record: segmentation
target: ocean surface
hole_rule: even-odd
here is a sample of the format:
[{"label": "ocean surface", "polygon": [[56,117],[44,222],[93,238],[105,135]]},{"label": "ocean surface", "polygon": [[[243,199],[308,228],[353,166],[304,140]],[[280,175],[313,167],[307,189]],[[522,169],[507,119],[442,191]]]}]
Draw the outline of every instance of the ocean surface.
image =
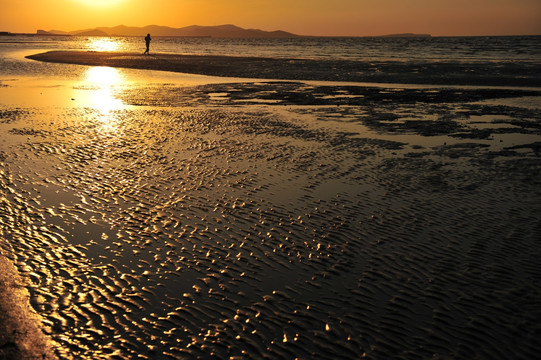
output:
[{"label": "ocean surface", "polygon": [[[492,61],[541,62],[541,36],[501,36],[499,37],[452,37],[406,38],[371,37],[364,38],[350,37],[324,37],[281,39],[232,39],[155,37],[151,44],[151,51],[177,54],[246,56],[282,58],[327,59],[370,60],[378,61],[391,60],[408,61],[413,60]],[[144,39],[136,37],[116,37],[112,38],[88,37],[9,36],[8,36],[0,37],[0,49],[45,49],[113,51],[144,51]]]},{"label": "ocean surface", "polygon": [[[541,242],[541,92],[535,88],[341,83],[236,79],[142,70],[46,63],[25,59],[27,55],[54,49],[144,51],[143,38],[60,38],[15,36],[0,38],[0,252],[15,264],[28,289],[32,306],[43,319],[43,327],[59,359],[536,359],[541,351]],[[540,67],[541,37],[442,38],[314,38],[283,40],[251,40],[155,38],[150,50],[171,53],[257,56],[292,58],[419,62],[466,62],[478,69],[489,63],[515,64],[518,70]]]}]

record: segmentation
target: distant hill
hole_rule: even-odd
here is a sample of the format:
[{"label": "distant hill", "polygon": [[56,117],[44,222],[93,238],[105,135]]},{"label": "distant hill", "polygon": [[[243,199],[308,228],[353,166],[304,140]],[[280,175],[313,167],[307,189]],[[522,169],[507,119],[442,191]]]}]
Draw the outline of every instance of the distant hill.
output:
[{"label": "distant hill", "polygon": [[287,38],[300,37],[298,35],[283,31],[267,31],[256,29],[245,29],[232,25],[208,26],[200,26],[196,25],[179,28],[175,28],[164,26],[151,25],[143,27],[130,27],[122,25],[113,27],[100,27],[93,29],[80,30],[67,32],[56,30],[45,31],[41,30],[36,31],[38,35],[62,35],[85,36],[144,36],[149,33],[153,36],[199,37],[228,38]]},{"label": "distant hill", "polygon": [[[37,30],[37,35],[54,35],[91,36],[116,36],[141,37],[149,33],[153,36],[188,37],[234,38],[287,38],[308,37],[279,30],[275,31],[266,31],[258,29],[246,29],[233,25],[208,26],[203,26],[195,25],[179,28],[174,28],[166,26],[150,25],[143,27],[131,27],[123,25],[112,27],[99,27],[91,29],[83,29],[69,32],[58,30],[51,30],[47,31],[41,30]],[[377,36],[374,37],[381,37],[400,38],[404,37],[421,38],[430,38],[430,34],[401,33]]]},{"label": "distant hill", "polygon": [[40,35],[55,36],[66,36],[70,35],[68,33],[51,31],[37,30],[36,33],[36,35]]},{"label": "distant hill", "polygon": [[106,32],[98,30],[99,29],[96,29],[92,30],[88,30],[79,32],[73,35],[80,36],[109,36]]}]

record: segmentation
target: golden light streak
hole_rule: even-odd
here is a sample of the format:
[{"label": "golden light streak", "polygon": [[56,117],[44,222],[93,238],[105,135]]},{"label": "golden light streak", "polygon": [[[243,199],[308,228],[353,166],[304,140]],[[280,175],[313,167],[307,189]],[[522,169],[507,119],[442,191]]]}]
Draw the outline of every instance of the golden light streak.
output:
[{"label": "golden light streak", "polygon": [[117,40],[109,38],[90,38],[86,46],[87,49],[93,51],[115,51],[119,50],[121,46],[119,42]]},{"label": "golden light streak", "polygon": [[88,105],[93,108],[99,111],[103,116],[102,118],[103,122],[109,122],[109,114],[113,111],[122,109],[126,106],[122,101],[116,97],[114,91],[115,86],[122,84],[123,79],[118,69],[107,67],[92,67],[87,70],[85,74],[85,82],[92,88],[88,98]]}]

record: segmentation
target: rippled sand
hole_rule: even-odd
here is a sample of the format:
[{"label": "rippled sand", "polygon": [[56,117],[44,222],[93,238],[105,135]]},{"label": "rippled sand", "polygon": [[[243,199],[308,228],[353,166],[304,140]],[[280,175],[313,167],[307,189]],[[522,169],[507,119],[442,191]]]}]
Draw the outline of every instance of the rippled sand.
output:
[{"label": "rippled sand", "polygon": [[[22,276],[30,281],[31,304],[43,318],[44,331],[54,340],[56,353],[61,359],[308,358],[320,359],[535,358],[541,349],[538,339],[541,328],[540,162],[541,126],[540,94],[536,91],[420,88],[387,88],[282,82],[262,82],[182,87],[171,83],[112,88],[106,97],[117,99],[108,106],[0,106],[0,226],[3,252],[13,260]],[[78,93],[99,93],[104,89],[84,87]]]}]

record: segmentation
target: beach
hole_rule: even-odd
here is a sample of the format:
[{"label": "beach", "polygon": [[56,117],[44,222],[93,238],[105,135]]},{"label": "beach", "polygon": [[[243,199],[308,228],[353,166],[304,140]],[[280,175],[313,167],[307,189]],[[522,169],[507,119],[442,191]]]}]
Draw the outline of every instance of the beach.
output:
[{"label": "beach", "polygon": [[[538,355],[541,318],[540,210],[541,198],[541,81],[533,64],[514,71],[512,64],[473,65],[438,63],[320,61],[219,56],[58,51],[30,55],[37,67],[52,62],[47,81],[6,75],[0,82],[0,221],[1,253],[15,265],[30,294],[30,305],[42,319],[39,326],[59,359],[240,359],[244,358],[365,359],[534,359]],[[63,69],[74,72],[69,79],[52,77]],[[211,76],[189,77],[187,73]]]}]

